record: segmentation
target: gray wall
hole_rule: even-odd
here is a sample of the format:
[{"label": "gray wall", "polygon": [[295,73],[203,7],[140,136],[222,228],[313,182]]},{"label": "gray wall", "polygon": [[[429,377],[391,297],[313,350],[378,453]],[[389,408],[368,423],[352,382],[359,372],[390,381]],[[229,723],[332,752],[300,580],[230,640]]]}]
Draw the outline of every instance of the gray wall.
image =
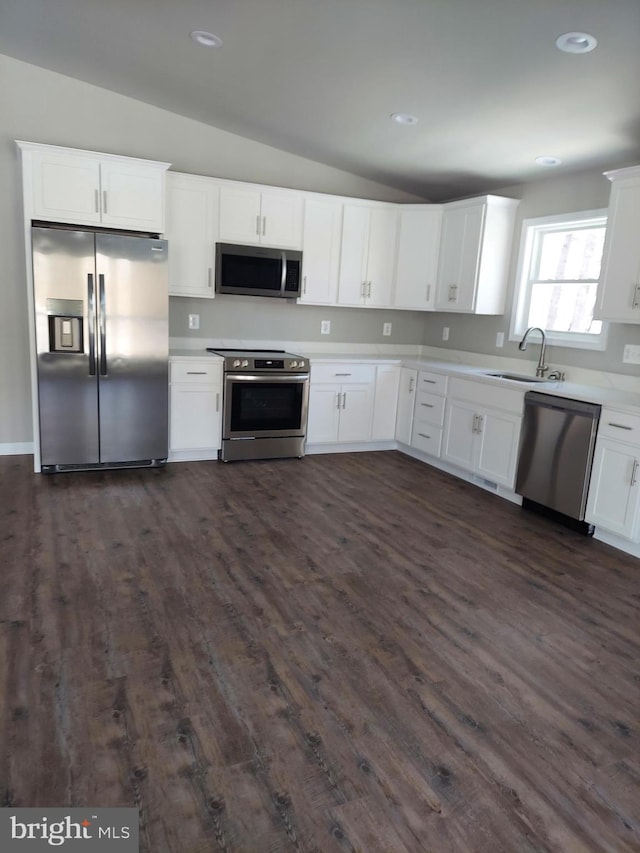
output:
[{"label": "gray wall", "polygon": [[[532,337],[532,344],[524,354],[518,350],[517,343],[508,341],[517,268],[522,219],[608,207],[610,183],[601,172],[576,173],[567,177],[553,176],[531,185],[508,187],[494,193],[520,199],[514,233],[514,243],[509,276],[509,288],[504,316],[493,317],[440,313],[426,315],[423,343],[430,346],[510,357],[526,360],[537,361],[539,350]],[[565,365],[640,376],[640,366],[621,363],[624,344],[640,344],[640,325],[626,324],[610,324],[606,351],[594,351],[552,346],[548,349],[547,363]],[[495,346],[497,332],[504,332],[505,344],[502,349]],[[449,327],[449,341],[442,342],[442,327]]]},{"label": "gray wall", "polygon": [[[27,442],[32,440],[27,305],[22,220],[21,181],[18,151],[13,140],[20,139],[172,162],[174,170],[343,195],[393,201],[415,201],[419,198],[181,117],[134,100],[0,55],[0,290],[0,444]],[[368,335],[369,321],[353,325],[358,335]],[[420,342],[423,328],[411,324],[415,344]],[[201,313],[207,318],[216,309],[208,305]],[[296,325],[286,324],[280,328],[296,329]],[[172,325],[180,326],[179,318]]]}]

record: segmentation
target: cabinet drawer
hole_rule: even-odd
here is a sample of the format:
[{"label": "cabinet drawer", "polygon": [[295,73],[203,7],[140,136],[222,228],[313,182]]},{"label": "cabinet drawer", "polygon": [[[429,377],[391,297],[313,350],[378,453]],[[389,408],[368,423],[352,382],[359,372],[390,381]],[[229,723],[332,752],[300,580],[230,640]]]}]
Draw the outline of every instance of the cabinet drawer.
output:
[{"label": "cabinet drawer", "polygon": [[640,444],[640,416],[604,408],[601,413],[598,431],[598,437],[605,437],[628,443],[636,444]]},{"label": "cabinet drawer", "polygon": [[445,395],[446,391],[448,378],[446,375],[425,371],[419,371],[418,378],[418,382],[417,391],[423,390],[432,393]]},{"label": "cabinet drawer", "polygon": [[369,364],[348,363],[342,364],[334,363],[336,364],[312,364],[311,369],[311,383],[336,383],[340,384],[361,383],[373,383],[375,380],[375,365]]},{"label": "cabinet drawer", "polygon": [[437,427],[422,421],[415,421],[413,427],[411,445],[416,449],[433,456],[439,457],[441,452],[442,436],[443,432],[441,427]]},{"label": "cabinet drawer", "polygon": [[170,377],[172,383],[179,382],[185,382],[213,384],[221,384],[221,365],[210,361],[195,361],[191,362],[170,362]]},{"label": "cabinet drawer", "polygon": [[417,394],[414,413],[415,419],[440,426],[444,424],[445,397],[420,390]]}]

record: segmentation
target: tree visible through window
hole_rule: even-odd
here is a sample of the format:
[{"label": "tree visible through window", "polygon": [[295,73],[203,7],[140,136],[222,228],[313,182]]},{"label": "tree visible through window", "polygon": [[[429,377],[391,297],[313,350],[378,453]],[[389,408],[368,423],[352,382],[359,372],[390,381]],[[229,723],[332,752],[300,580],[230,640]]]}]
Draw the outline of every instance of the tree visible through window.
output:
[{"label": "tree visible through window", "polygon": [[519,335],[529,326],[539,326],[558,341],[578,344],[590,340],[597,340],[603,331],[602,322],[593,318],[599,280],[606,226],[606,215],[600,211],[525,221],[523,228],[523,245],[521,249],[521,273],[514,332]]}]

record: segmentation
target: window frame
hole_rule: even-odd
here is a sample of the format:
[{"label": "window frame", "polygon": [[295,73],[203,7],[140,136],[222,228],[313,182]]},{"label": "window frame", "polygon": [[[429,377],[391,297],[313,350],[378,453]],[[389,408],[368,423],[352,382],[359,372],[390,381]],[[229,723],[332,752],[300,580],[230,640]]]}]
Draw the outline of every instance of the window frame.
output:
[{"label": "window frame", "polygon": [[[581,211],[523,219],[522,224],[509,334],[509,341],[520,341],[526,330],[526,319],[528,315],[531,297],[531,281],[530,274],[534,256],[534,248],[537,235],[545,231],[563,230],[563,226],[574,224],[583,228],[590,222],[599,225],[603,219],[606,227],[608,211],[606,207],[601,209]],[[607,345],[608,324],[603,320],[600,333],[596,335],[574,332],[545,331],[547,342],[557,346],[589,350],[604,351]],[[602,278],[598,282],[599,288]]]}]

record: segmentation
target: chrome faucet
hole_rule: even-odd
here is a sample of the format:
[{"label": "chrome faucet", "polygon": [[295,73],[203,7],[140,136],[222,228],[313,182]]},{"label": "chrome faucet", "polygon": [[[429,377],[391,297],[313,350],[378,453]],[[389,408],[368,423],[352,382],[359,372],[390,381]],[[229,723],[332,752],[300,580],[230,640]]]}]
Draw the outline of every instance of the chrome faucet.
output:
[{"label": "chrome faucet", "polygon": [[543,377],[549,368],[544,362],[545,358],[546,338],[545,333],[541,327],[529,327],[526,331],[518,346],[520,351],[525,351],[527,347],[527,338],[532,331],[539,331],[542,337],[539,361],[536,370],[536,377]]}]

